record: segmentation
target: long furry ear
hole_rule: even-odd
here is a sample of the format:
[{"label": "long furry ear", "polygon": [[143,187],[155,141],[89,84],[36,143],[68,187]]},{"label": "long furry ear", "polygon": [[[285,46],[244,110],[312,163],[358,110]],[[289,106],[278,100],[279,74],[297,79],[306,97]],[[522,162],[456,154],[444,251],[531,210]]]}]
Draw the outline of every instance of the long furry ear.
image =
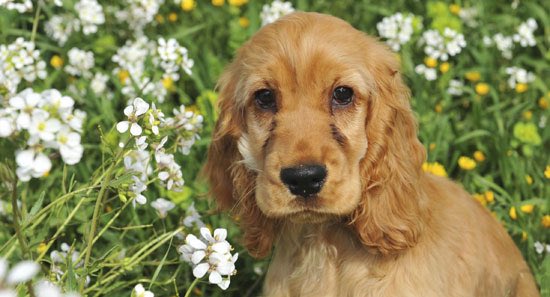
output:
[{"label": "long furry ear", "polygon": [[209,182],[211,193],[216,200],[219,208],[223,210],[231,210],[232,214],[237,218],[244,232],[244,244],[252,256],[259,257],[265,256],[270,252],[274,237],[274,222],[264,216],[256,204],[255,195],[255,184],[256,174],[245,167],[242,161],[242,157],[238,149],[238,140],[246,130],[244,111],[236,102],[238,94],[237,86],[240,72],[235,63],[227,69],[218,82],[219,95],[218,104],[220,114],[214,131],[211,144],[208,151],[207,160],[202,172]]},{"label": "long furry ear", "polygon": [[352,216],[352,222],[363,244],[382,254],[390,254],[410,247],[416,244],[420,232],[422,228],[420,203],[423,195],[419,184],[422,174],[421,166],[425,157],[425,151],[416,134],[417,125],[410,107],[409,99],[410,94],[400,75],[398,63],[391,52],[384,48],[374,49],[370,58],[371,65],[369,69],[375,80],[376,90],[370,100],[366,124],[366,130],[369,147],[365,157],[361,162],[361,176],[363,183],[363,196],[359,206]]}]

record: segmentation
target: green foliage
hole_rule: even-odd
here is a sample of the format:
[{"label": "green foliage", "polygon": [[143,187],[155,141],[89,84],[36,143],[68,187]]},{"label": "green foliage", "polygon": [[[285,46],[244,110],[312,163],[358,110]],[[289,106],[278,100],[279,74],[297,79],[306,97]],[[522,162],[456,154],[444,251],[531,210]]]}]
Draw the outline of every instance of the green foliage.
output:
[{"label": "green foliage", "polygon": [[[240,231],[230,216],[216,212],[200,173],[217,117],[215,88],[217,79],[236,52],[261,26],[260,12],[265,1],[251,1],[241,6],[215,6],[209,1],[198,1],[192,11],[184,11],[171,0],[166,0],[153,20],[142,31],[153,41],[160,37],[174,38],[189,50],[189,57],[195,61],[192,75],[184,75],[168,89],[165,101],[161,104],[153,94],[140,94],[147,102],[155,102],[166,114],[183,103],[190,110],[202,114],[204,118],[201,134],[188,155],[176,154],[177,163],[181,165],[185,184],[181,192],[169,191],[154,179],[144,194],[151,202],[160,196],[170,200],[177,206],[162,219],[150,205],[133,206],[135,198],[129,189],[133,174],[124,169],[123,158],[127,150],[119,147],[119,143],[127,144],[128,140],[113,127],[125,118],[123,111],[130,98],[124,95],[123,73],[114,69],[112,57],[127,40],[133,40],[133,27],[111,16],[128,5],[121,1],[99,1],[105,7],[109,7],[110,15],[95,34],[86,35],[75,31],[63,47],[47,36],[44,25],[52,16],[65,13],[76,14],[74,7],[76,0],[63,0],[64,7],[56,7],[49,1],[35,1],[35,10],[29,13],[19,13],[0,7],[0,44],[11,44],[17,37],[34,38],[42,60],[48,63],[46,79],[20,83],[19,90],[30,87],[37,91],[55,88],[75,99],[77,107],[88,113],[82,134],[84,157],[75,166],[63,165],[58,154],[51,155],[54,165],[48,175],[28,182],[16,182],[14,153],[26,146],[18,137],[0,138],[0,256],[11,260],[32,259],[40,264],[47,276],[66,290],[76,290],[88,296],[128,296],[138,282],[158,296],[184,296],[195,278],[189,265],[180,260],[177,250],[186,234],[199,232],[197,227],[188,228],[181,224],[193,204],[209,228],[228,228],[228,239],[239,253],[238,274],[231,278],[231,286],[225,292],[203,280],[192,290],[192,296],[258,296],[269,259],[253,260],[240,244]],[[548,156],[550,145],[550,130],[548,126],[550,94],[550,9],[548,1],[517,1],[517,8],[501,1],[412,1],[400,0],[382,3],[372,1],[292,0],[296,9],[326,13],[345,19],[365,33],[377,35],[376,25],[384,17],[399,12],[413,15],[413,37],[399,52],[403,75],[412,92],[412,104],[419,123],[419,137],[426,147],[428,163],[440,163],[450,178],[458,181],[493,213],[511,234],[533,271],[544,295],[550,297],[550,261],[547,253],[536,253],[534,242],[550,243],[550,163]],[[424,63],[426,56],[420,41],[423,30],[435,29],[441,32],[447,27],[463,33],[468,44],[461,53],[445,62],[436,60],[437,80],[429,81],[415,72],[415,66]],[[50,63],[52,57],[58,56],[67,64],[69,50],[74,47],[94,52],[94,71],[108,75],[107,91],[99,95],[92,91],[89,78],[71,76],[62,68],[56,69]],[[536,47],[515,46],[512,59],[505,59],[496,47],[483,44],[483,37],[501,33],[510,37],[519,25],[530,17],[537,21]],[[80,254],[76,260],[70,260],[64,275],[57,279],[52,269],[51,251],[60,250],[63,241]],[[513,66],[522,67],[535,74],[535,78],[522,93],[508,86],[506,68]],[[450,4],[478,10],[476,27],[467,26],[459,16],[450,9]],[[151,58],[144,62],[148,77],[159,81],[164,74]],[[463,156],[473,157],[477,165],[473,170],[462,170],[456,161]],[[16,234],[12,197],[19,201],[21,241]],[[452,79],[463,82],[463,94],[456,96],[447,93]],[[488,85],[488,93],[484,96],[477,87],[480,82]],[[38,23],[36,35],[31,34],[34,20]],[[19,286],[20,296],[28,294],[24,286]],[[476,72],[480,78],[468,79],[471,72]],[[0,86],[0,98],[9,93]],[[90,283],[84,287],[84,276],[90,276]],[[518,212],[514,218],[509,215],[512,208]],[[147,135],[156,140],[148,126]],[[41,12],[36,14],[36,4],[41,6]],[[94,225],[98,228],[91,234]]]}]

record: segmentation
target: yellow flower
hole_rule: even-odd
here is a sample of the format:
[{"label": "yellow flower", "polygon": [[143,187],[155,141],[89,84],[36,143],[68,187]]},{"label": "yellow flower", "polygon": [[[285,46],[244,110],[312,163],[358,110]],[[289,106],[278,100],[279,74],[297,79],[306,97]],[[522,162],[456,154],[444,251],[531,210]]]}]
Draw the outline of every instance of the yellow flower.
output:
[{"label": "yellow flower", "polygon": [[458,15],[461,9],[461,7],[459,5],[455,4],[451,4],[449,7],[449,11],[453,14]]},{"label": "yellow flower", "polygon": [[520,83],[516,84],[516,85],[515,89],[517,93],[523,93],[528,90],[528,85],[524,83]]},{"label": "yellow flower", "polygon": [[162,79],[162,84],[164,88],[168,90],[172,90],[174,86],[173,83],[173,81],[171,77],[167,76]]},{"label": "yellow flower", "polygon": [[486,200],[484,195],[480,194],[474,194],[473,197],[476,200],[483,206],[486,206],[487,204],[487,200]]},{"label": "yellow flower", "polygon": [[485,160],[486,158],[483,152],[478,150],[476,151],[475,151],[473,155],[474,159],[478,162],[481,162]]},{"label": "yellow flower", "polygon": [[532,117],[532,112],[530,111],[526,111],[522,113],[523,118],[526,120],[530,120]]},{"label": "yellow flower", "polygon": [[446,177],[447,175],[445,168],[440,163],[436,162],[430,163],[424,162],[422,166],[423,171],[439,176]]},{"label": "yellow flower", "polygon": [[223,6],[225,1],[226,0],[212,0],[211,3],[212,1],[212,5],[217,6]]},{"label": "yellow flower", "polygon": [[47,250],[47,244],[46,244],[43,242],[42,242],[38,245],[37,249],[38,253],[42,254],[43,253]]},{"label": "yellow flower", "polygon": [[62,58],[58,55],[53,55],[51,59],[50,60],[50,65],[56,69],[60,69],[63,66],[64,62]]},{"label": "yellow flower", "polygon": [[477,71],[468,71],[470,72],[466,72],[465,76],[467,80],[471,81],[472,82],[476,82],[480,80],[481,76],[479,72]]},{"label": "yellow flower", "polygon": [[442,112],[443,108],[441,104],[439,102],[437,105],[436,103],[435,109],[434,107],[435,112],[440,113]]},{"label": "yellow flower", "polygon": [[484,95],[488,94],[490,89],[489,85],[485,83],[478,83],[477,85],[476,83],[475,89],[476,93],[483,96]]},{"label": "yellow flower", "polygon": [[441,64],[439,68],[441,72],[441,73],[445,74],[444,73],[448,72],[450,68],[450,64],[447,62],[445,62]]},{"label": "yellow flower", "polygon": [[186,11],[190,11],[194,9],[196,5],[196,1],[194,0],[182,0],[180,7],[181,5],[182,10]]},{"label": "yellow flower", "polygon": [[520,207],[520,210],[524,213],[525,213],[529,214],[533,212],[534,206],[533,204],[525,204]]},{"label": "yellow flower", "polygon": [[544,97],[542,97],[538,100],[538,104],[541,109],[546,110],[548,108],[549,104],[548,100]]},{"label": "yellow flower", "polygon": [[156,22],[157,20],[157,23],[162,24],[165,22],[164,16],[163,16],[159,14],[160,15],[156,15],[155,18]]},{"label": "yellow flower", "polygon": [[461,169],[466,170],[472,170],[476,167],[476,163],[475,160],[465,156],[461,156],[458,160],[458,164]]},{"label": "yellow flower", "polygon": [[129,77],[129,72],[126,70],[120,70],[118,73],[118,77],[120,82],[123,83],[127,82],[126,81]]},{"label": "yellow flower", "polygon": [[228,0],[229,4],[233,6],[237,6],[238,7],[243,5],[247,3],[249,1],[247,0]]},{"label": "yellow flower", "polygon": [[437,66],[437,60],[431,57],[426,57],[424,60],[425,65],[429,67],[429,68],[433,68]]},{"label": "yellow flower", "polygon": [[548,179],[550,179],[550,165],[547,165],[544,172],[544,176]]},{"label": "yellow flower", "polygon": [[514,220],[518,219],[517,218],[517,215],[516,208],[513,206],[512,206],[509,211],[509,216]]},{"label": "yellow flower", "polygon": [[171,12],[168,16],[168,20],[171,22],[176,22],[178,18],[178,16],[175,12]]},{"label": "yellow flower", "polygon": [[533,182],[533,178],[529,175],[525,175],[525,179],[528,185],[531,185]]},{"label": "yellow flower", "polygon": [[436,146],[436,144],[434,143],[430,143],[429,146],[429,150],[431,151],[435,150]]},{"label": "yellow flower", "polygon": [[525,241],[526,241],[528,237],[528,235],[526,231],[522,231],[522,239],[520,240]]},{"label": "yellow flower", "polygon": [[544,226],[546,228],[550,228],[550,215],[546,215],[542,217],[541,222],[542,226]]},{"label": "yellow flower", "polygon": [[246,17],[240,17],[238,21],[239,25],[243,28],[247,28],[249,26],[250,22],[248,18]]},{"label": "yellow flower", "polygon": [[494,202],[494,193],[491,191],[486,191],[484,195],[487,202],[491,203]]}]

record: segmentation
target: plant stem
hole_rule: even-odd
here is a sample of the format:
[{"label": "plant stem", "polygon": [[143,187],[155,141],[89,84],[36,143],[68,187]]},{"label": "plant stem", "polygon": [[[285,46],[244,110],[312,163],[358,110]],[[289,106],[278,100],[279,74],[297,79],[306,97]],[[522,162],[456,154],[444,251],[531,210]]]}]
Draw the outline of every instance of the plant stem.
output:
[{"label": "plant stem", "polygon": [[34,43],[35,38],[39,21],[40,11],[41,13],[41,7],[42,1],[37,1],[37,7],[33,23],[32,31],[30,41]]},{"label": "plant stem", "polygon": [[191,295],[192,289],[195,287],[198,282],[199,282],[200,278],[196,278],[191,284],[189,288],[187,290],[185,295],[183,296],[186,297],[192,296]]},{"label": "plant stem", "polygon": [[[107,170],[98,195],[93,213],[91,225],[87,240],[86,253],[84,265],[84,269],[88,269],[88,265],[90,260],[92,248],[94,241],[95,234],[97,227],[100,212],[103,200],[103,197],[106,191],[107,187],[110,182],[112,178],[112,173],[116,166],[118,158],[116,158],[111,166]],[[84,276],[80,282],[80,293],[82,294],[84,290],[85,282],[85,278]]]},{"label": "plant stem", "polygon": [[21,228],[19,220],[20,219],[20,215],[18,211],[17,198],[17,184],[18,180],[15,176],[12,187],[12,195],[11,199],[13,212],[13,225],[23,254],[26,254],[29,258],[33,258],[28,249],[28,248],[27,244],[23,235],[21,231]]}]

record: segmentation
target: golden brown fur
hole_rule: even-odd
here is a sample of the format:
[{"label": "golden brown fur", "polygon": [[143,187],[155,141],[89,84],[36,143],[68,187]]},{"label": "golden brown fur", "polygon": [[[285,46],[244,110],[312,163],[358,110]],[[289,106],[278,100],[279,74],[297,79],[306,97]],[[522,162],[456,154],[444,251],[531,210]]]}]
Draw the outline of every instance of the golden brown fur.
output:
[{"label": "golden brown fur", "polygon": [[[262,257],[268,255],[274,245],[273,258],[264,284],[264,296],[500,296],[539,296],[530,271],[513,242],[499,223],[463,190],[450,181],[423,173],[421,166],[426,154],[416,135],[416,123],[410,108],[408,88],[403,84],[395,56],[385,46],[334,17],[312,13],[295,13],[261,29],[239,52],[220,80],[219,117],[205,170],[219,205],[240,217],[246,246],[253,256]],[[306,199],[292,195],[278,177],[282,168],[311,163],[324,164],[328,172],[324,186],[314,199]],[[254,101],[254,92],[265,87],[276,93],[277,111],[261,110]],[[353,88],[355,98],[351,105],[342,107],[332,105],[331,94],[338,85]]]}]

